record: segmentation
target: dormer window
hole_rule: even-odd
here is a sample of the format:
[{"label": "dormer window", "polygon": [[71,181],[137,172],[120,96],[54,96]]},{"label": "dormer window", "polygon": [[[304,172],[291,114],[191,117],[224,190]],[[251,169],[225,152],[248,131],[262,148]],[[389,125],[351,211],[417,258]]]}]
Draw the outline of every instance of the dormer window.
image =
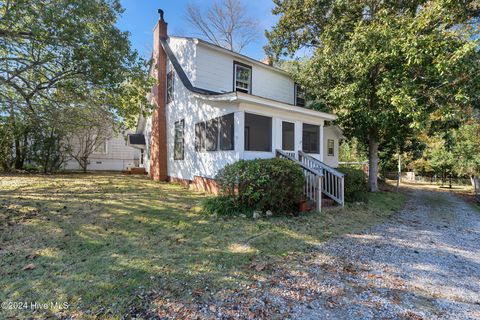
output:
[{"label": "dormer window", "polygon": [[296,84],[295,85],[295,105],[300,107],[304,107],[305,105],[305,95],[306,97],[305,91],[300,85]]},{"label": "dormer window", "polygon": [[237,91],[246,93],[250,94],[251,92],[251,88],[252,70],[251,66],[246,65],[238,62],[234,62],[234,91]]}]

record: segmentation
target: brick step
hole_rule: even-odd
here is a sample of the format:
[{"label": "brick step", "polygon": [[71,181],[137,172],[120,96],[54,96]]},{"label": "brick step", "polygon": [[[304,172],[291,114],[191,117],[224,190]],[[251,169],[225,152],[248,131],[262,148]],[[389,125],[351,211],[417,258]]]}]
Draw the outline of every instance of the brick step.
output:
[{"label": "brick step", "polygon": [[141,167],[131,167],[122,173],[129,174],[142,175],[147,174],[145,168]]}]

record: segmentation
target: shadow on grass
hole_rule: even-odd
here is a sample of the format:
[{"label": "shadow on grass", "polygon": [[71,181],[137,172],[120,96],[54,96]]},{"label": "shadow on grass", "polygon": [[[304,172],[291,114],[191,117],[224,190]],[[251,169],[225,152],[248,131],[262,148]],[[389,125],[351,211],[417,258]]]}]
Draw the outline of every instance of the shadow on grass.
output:
[{"label": "shadow on grass", "polygon": [[[354,206],[344,210],[336,209],[321,215],[312,213],[296,218],[278,218],[256,221],[239,218],[216,218],[199,215],[199,202],[206,196],[185,190],[176,185],[154,182],[144,177],[125,176],[110,174],[69,175],[51,176],[7,176],[8,181],[3,180],[0,197],[0,301],[57,302],[68,302],[71,307],[67,310],[43,310],[32,314],[32,310],[7,311],[7,315],[37,317],[69,315],[78,315],[83,318],[124,314],[136,296],[157,291],[162,297],[187,302],[207,296],[219,289],[232,288],[251,283],[260,275],[250,267],[253,262],[272,263],[292,254],[316,246],[324,239],[381,221],[398,209],[398,204],[391,204],[396,195],[376,199],[378,209],[371,211],[365,206]],[[29,264],[34,264],[33,270],[21,270]]]}]

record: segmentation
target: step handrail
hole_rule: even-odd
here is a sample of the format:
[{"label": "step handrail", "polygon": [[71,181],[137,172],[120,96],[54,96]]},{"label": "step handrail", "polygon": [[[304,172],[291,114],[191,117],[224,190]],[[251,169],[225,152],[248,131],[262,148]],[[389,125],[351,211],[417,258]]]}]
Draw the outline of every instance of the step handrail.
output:
[{"label": "step handrail", "polygon": [[344,186],[345,174],[329,166],[317,159],[307,154],[302,151],[298,151],[298,155],[299,161],[309,167],[318,168],[322,171],[323,175],[324,183],[322,183],[322,192],[337,202],[344,207],[345,202],[344,193]]},{"label": "step handrail", "polygon": [[298,160],[292,157],[287,153],[282,150],[278,149],[276,149],[276,152],[277,156],[280,155],[285,158],[294,162],[301,166],[304,170],[308,171],[311,173],[321,177],[322,175],[323,177],[323,172],[321,172],[305,165]]},{"label": "step handrail", "polygon": [[346,176],[345,175],[345,174],[328,165],[312,156],[304,152],[299,150],[298,152],[300,157],[302,157],[306,158],[311,161],[316,163],[317,164],[323,169],[330,172],[335,175],[342,177]]}]

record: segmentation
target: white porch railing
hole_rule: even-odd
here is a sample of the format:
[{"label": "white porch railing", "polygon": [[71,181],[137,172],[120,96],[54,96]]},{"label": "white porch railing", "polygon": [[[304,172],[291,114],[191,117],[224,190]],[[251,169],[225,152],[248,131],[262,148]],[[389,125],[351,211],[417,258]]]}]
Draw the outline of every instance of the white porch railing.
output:
[{"label": "white porch railing", "polygon": [[304,182],[303,193],[307,200],[315,203],[316,211],[321,212],[322,198],[322,179],[323,173],[307,166],[296,159],[295,158],[295,152],[287,152],[276,149],[276,157],[287,159],[293,161],[298,164],[301,168],[304,175]]},{"label": "white porch railing", "polygon": [[337,170],[329,166],[315,158],[307,154],[302,151],[298,151],[298,156],[299,162],[306,166],[322,173],[323,175],[322,192],[328,196],[341,205],[344,206],[344,174]]}]

